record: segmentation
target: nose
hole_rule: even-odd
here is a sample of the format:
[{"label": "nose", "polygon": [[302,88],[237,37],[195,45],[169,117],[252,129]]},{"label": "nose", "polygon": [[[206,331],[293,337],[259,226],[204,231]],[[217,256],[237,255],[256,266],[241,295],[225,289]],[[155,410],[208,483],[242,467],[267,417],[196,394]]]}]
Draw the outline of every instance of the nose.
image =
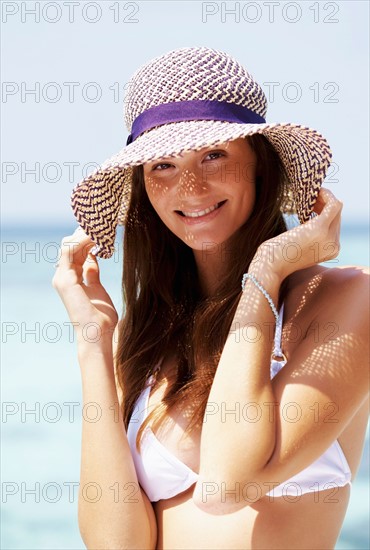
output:
[{"label": "nose", "polygon": [[194,163],[190,166],[184,167],[181,171],[177,186],[177,195],[180,200],[183,199],[206,196],[209,192],[209,186],[206,179],[202,165],[198,165]]}]

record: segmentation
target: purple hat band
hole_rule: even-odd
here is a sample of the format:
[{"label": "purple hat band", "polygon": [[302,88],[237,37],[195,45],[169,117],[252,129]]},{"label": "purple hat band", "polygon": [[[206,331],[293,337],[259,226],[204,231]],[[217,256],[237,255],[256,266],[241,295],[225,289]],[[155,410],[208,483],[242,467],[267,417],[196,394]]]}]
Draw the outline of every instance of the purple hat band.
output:
[{"label": "purple hat band", "polygon": [[140,114],[133,122],[131,133],[128,137],[126,145],[130,144],[142,133],[155,127],[170,123],[183,121],[198,120],[216,120],[237,123],[244,123],[257,124],[266,122],[264,118],[248,108],[243,106],[232,103],[207,100],[191,100],[187,101],[178,101],[151,107]]}]

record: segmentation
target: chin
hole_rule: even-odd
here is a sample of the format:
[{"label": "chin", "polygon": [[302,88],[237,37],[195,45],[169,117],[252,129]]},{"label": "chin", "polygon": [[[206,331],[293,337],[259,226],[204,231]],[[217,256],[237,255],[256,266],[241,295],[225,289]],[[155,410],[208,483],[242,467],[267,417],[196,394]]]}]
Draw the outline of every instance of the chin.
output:
[{"label": "chin", "polygon": [[185,244],[195,251],[202,251],[210,253],[215,253],[222,250],[226,245],[226,244],[229,239],[234,233],[228,235],[216,236],[211,234],[202,236],[203,237],[195,236],[191,240],[192,235],[188,235],[179,237]]}]

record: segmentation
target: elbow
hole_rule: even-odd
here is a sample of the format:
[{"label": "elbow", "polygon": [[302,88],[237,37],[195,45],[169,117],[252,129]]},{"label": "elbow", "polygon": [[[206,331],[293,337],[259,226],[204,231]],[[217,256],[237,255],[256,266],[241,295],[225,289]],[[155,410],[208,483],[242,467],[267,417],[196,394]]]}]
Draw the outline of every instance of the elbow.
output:
[{"label": "elbow", "polygon": [[197,508],[209,514],[216,515],[223,515],[235,512],[254,502],[263,496],[260,491],[257,491],[257,484],[249,482],[246,483],[238,481],[220,481],[222,480],[212,481],[206,480],[199,478],[195,486],[192,499]]},{"label": "elbow", "polygon": [[218,484],[215,482],[207,482],[198,480],[195,486],[193,494],[192,499],[197,508],[204,512],[211,514],[222,514],[226,512],[220,509],[225,507],[224,503],[221,503],[221,499],[217,496],[218,490]]},{"label": "elbow", "polygon": [[79,529],[80,535],[85,546],[87,550],[102,550],[106,548],[122,549],[125,548],[123,544],[118,544],[117,539],[113,545],[113,541],[109,540],[105,534],[96,529],[97,526],[85,525],[87,524],[79,519]]},{"label": "elbow", "polygon": [[[78,525],[80,534],[85,546],[89,550],[155,550],[157,543],[157,526],[153,509],[146,496],[144,501],[145,509],[135,510],[130,503],[119,507],[106,505],[97,509],[95,504],[86,503],[83,498],[79,498],[78,511]],[[145,496],[143,490],[141,495]]]},{"label": "elbow", "polygon": [[263,476],[254,476],[255,481],[236,479],[229,478],[222,480],[211,481],[200,476],[194,488],[193,497],[194,504],[201,510],[209,514],[218,515],[230,514],[253,504],[265,496],[268,491],[271,490],[271,483],[266,482],[262,482]]},{"label": "elbow", "polygon": [[140,550],[151,550],[155,548],[152,539],[141,530],[141,532],[131,533],[126,532],[118,534],[119,533],[114,534],[112,529],[107,529],[107,525],[101,527],[97,526],[87,525],[83,522],[79,520],[79,531],[83,542],[87,550]]},{"label": "elbow", "polygon": [[150,550],[155,548],[149,540],[144,539],[140,536],[136,538],[134,542],[132,540],[128,541],[126,537],[120,539],[116,537],[112,538],[111,536],[106,537],[102,534],[96,533],[87,533],[80,529],[81,537],[87,550],[135,550],[133,549],[142,550]]}]

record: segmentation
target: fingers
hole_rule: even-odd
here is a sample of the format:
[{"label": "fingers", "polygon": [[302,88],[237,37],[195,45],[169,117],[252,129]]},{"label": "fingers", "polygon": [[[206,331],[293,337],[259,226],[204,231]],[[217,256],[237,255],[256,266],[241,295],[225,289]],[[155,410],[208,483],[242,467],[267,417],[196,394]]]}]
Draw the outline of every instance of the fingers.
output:
[{"label": "fingers", "polygon": [[[93,248],[95,244],[89,236],[79,227],[71,236],[68,236],[63,239],[61,244],[60,253],[59,268],[70,269],[72,266],[80,270],[87,259],[89,251]],[[87,261],[91,261],[91,259]]]},{"label": "fingers", "polygon": [[88,252],[96,245],[91,239],[79,226],[73,234],[63,238],[60,247],[59,261],[52,282],[53,287],[58,290],[62,291],[76,284],[92,284],[99,280],[99,268],[97,264],[97,260]]},{"label": "fingers", "polygon": [[94,284],[100,284],[100,274],[98,262],[96,256],[90,253],[89,252],[87,260],[83,265],[83,278],[87,286]]},{"label": "fingers", "polygon": [[321,214],[322,219],[328,226],[329,232],[333,232],[333,237],[339,242],[340,225],[341,219],[341,214],[343,207],[343,202],[336,198],[332,192],[327,189],[322,188],[321,200],[325,201]]},{"label": "fingers", "polygon": [[315,212],[323,217],[328,218],[335,216],[342,211],[343,203],[334,196],[334,195],[329,189],[322,187],[319,193],[315,204],[313,210]]},{"label": "fingers", "polygon": [[332,192],[326,188],[322,188],[319,193],[317,210],[320,210],[319,215],[315,218],[319,231],[322,236],[326,235],[326,238],[332,247],[333,248],[332,252],[325,261],[335,258],[339,254],[340,248],[340,234],[341,214],[343,206],[342,201],[338,200]]}]

